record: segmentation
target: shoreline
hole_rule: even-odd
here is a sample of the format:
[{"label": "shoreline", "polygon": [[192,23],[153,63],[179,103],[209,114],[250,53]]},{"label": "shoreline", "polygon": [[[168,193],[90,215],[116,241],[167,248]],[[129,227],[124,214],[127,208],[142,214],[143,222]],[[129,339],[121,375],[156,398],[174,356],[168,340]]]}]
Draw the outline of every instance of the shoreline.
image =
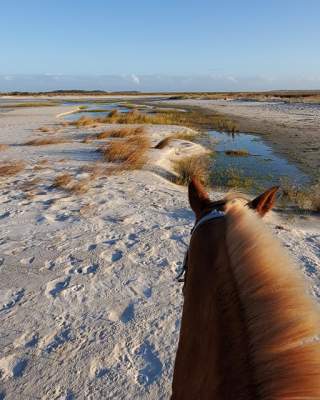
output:
[{"label": "shoreline", "polygon": [[181,106],[186,105],[187,106],[220,113],[230,118],[239,125],[239,130],[244,133],[261,135],[264,140],[271,145],[275,152],[298,166],[301,170],[315,179],[319,177],[320,163],[320,107],[318,112],[310,113],[306,116],[298,110],[298,112],[292,111],[284,108],[262,103],[257,105],[236,104],[229,101],[201,100],[175,100],[173,101],[166,101],[167,104]]}]

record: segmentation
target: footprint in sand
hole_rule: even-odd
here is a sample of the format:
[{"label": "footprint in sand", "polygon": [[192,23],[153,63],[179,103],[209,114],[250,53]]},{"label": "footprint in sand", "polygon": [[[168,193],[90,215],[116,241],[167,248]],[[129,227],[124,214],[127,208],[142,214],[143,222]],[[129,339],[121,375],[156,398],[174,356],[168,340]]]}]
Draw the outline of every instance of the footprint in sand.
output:
[{"label": "footprint in sand", "polygon": [[47,284],[46,291],[47,296],[48,294],[54,298],[55,298],[64,290],[68,287],[71,279],[70,275],[63,280],[59,279],[52,281]]},{"label": "footprint in sand", "polygon": [[9,310],[15,306],[23,297],[25,292],[25,288],[22,288],[14,292],[10,290],[5,292],[6,291],[0,291],[0,313]]},{"label": "footprint in sand", "polygon": [[110,320],[115,322],[119,320],[125,324],[129,323],[130,321],[134,319],[134,305],[133,303],[129,303],[123,310],[123,308],[115,309],[110,311],[108,316]]},{"label": "footprint in sand", "polygon": [[74,337],[71,331],[71,327],[66,327],[54,336],[52,340],[47,344],[44,350],[45,352],[49,354],[53,352],[58,348],[62,346],[67,342],[74,340]]},{"label": "footprint in sand", "polygon": [[139,384],[144,386],[148,386],[154,383],[160,376],[162,372],[163,366],[153,346],[146,340],[136,351],[136,356],[138,356],[138,364],[140,367],[138,373],[137,380]]},{"label": "footprint in sand", "polygon": [[0,359],[0,369],[2,373],[3,378],[18,378],[22,377],[28,364],[28,359],[26,358],[15,358],[15,355],[11,355]]}]

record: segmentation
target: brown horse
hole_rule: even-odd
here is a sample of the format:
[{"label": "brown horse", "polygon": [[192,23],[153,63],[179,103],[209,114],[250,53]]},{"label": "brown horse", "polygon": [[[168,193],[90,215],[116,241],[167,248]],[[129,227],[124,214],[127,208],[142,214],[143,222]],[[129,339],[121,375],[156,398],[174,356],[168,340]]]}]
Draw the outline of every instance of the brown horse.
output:
[{"label": "brown horse", "polygon": [[283,400],[320,399],[320,344],[315,337],[320,334],[319,314],[317,307],[307,292],[303,279],[295,266],[259,219],[258,214],[262,216],[274,205],[277,188],[272,188],[254,200],[248,203],[235,199],[212,202],[199,182],[193,179],[189,186],[189,202],[197,218],[188,250],[186,279],[184,291],[185,296],[179,342],[174,371],[172,400]]}]

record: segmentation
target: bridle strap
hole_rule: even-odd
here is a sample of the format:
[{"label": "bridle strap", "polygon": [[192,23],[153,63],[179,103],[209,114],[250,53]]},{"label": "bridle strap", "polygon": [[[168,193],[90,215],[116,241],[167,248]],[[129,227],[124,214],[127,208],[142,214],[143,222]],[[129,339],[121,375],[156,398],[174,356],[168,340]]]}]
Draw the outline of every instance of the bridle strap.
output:
[{"label": "bridle strap", "polygon": [[[206,222],[219,218],[225,217],[225,213],[221,211],[214,209],[208,213],[203,216],[195,225],[191,231],[191,237],[198,228]],[[177,282],[186,282],[186,276],[188,265],[188,261],[189,247],[188,247],[185,253],[184,259],[181,272],[180,272],[176,278]]]}]

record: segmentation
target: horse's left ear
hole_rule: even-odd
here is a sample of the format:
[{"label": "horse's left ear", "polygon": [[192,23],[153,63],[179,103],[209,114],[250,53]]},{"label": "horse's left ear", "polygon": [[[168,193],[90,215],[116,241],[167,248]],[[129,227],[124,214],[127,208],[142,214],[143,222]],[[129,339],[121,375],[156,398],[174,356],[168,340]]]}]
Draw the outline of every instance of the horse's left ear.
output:
[{"label": "horse's left ear", "polygon": [[192,178],[189,184],[188,189],[189,203],[196,216],[196,218],[199,218],[204,209],[211,203],[208,195],[205,189],[198,179],[194,178]]},{"label": "horse's left ear", "polygon": [[276,200],[276,193],[279,188],[279,186],[274,186],[250,202],[248,204],[249,207],[257,211],[262,218],[274,205]]}]

